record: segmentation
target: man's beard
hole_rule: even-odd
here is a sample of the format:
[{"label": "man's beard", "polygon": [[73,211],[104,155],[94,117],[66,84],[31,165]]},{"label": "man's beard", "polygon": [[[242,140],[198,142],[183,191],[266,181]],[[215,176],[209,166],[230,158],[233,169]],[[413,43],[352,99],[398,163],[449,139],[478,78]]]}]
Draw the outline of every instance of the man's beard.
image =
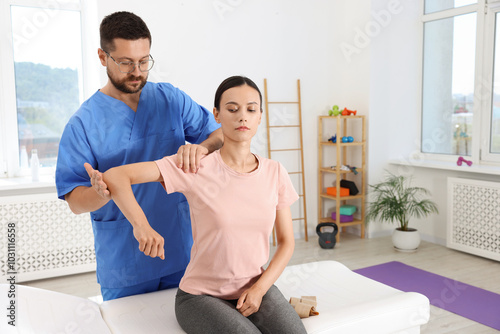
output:
[{"label": "man's beard", "polygon": [[[107,69],[107,74],[110,81],[113,85],[115,88],[124,93],[131,94],[137,93],[137,92],[141,91],[147,82],[148,75],[147,74],[145,78],[141,77],[136,77],[130,74],[129,74],[123,79],[119,80],[115,80]],[[140,84],[135,88],[130,88],[126,85],[127,81],[140,81]]]}]

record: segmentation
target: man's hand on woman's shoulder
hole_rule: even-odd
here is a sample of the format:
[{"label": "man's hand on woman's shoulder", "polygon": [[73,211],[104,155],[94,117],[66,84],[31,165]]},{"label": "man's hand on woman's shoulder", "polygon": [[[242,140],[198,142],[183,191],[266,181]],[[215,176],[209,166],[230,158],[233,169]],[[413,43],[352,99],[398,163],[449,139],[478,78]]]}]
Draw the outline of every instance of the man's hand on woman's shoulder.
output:
[{"label": "man's hand on woman's shoulder", "polygon": [[203,157],[209,154],[209,152],[207,148],[201,145],[191,144],[187,144],[179,147],[177,154],[177,167],[183,169],[185,173],[191,172],[196,173],[200,167],[200,162]]}]

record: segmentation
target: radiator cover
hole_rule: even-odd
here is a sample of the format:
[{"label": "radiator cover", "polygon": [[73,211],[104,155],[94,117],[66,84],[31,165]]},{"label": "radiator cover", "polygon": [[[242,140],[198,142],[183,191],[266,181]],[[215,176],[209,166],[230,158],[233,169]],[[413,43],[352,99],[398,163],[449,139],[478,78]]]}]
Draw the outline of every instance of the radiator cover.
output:
[{"label": "radiator cover", "polygon": [[[0,197],[0,274],[4,283],[9,270],[8,252],[15,251],[15,264],[16,280],[19,282],[78,273],[96,270],[92,228],[89,214],[76,215],[71,212],[66,202],[58,199],[55,193],[21,196]],[[8,229],[9,225],[15,227],[15,242],[8,243],[8,234],[12,234]]]},{"label": "radiator cover", "polygon": [[500,183],[480,180],[457,178],[450,178],[448,180],[448,202],[447,237],[447,246],[454,249],[500,261]]}]

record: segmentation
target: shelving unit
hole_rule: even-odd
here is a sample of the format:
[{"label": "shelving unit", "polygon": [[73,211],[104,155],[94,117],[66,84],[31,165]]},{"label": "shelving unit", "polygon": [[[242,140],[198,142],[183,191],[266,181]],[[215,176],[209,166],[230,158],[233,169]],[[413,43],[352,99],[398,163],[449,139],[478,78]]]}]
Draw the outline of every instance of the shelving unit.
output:
[{"label": "shelving unit", "polygon": [[[318,137],[319,142],[318,163],[318,189],[319,193],[318,208],[319,223],[326,222],[335,222],[339,228],[339,233],[344,227],[360,225],[361,235],[364,239],[365,231],[364,221],[365,217],[366,151],[366,129],[365,116],[349,116],[319,116]],[[340,196],[340,182],[343,179],[354,181],[359,191],[357,195]],[[356,205],[357,209],[352,222],[340,222],[340,207],[345,204]],[[330,186],[336,186],[337,196],[327,195],[326,188]],[[353,171],[340,169],[344,165],[356,166],[357,176]],[[340,142],[343,136],[352,136],[355,141],[348,143]],[[336,134],[337,138],[336,143],[332,143],[327,139]],[[333,184],[327,185],[325,179],[329,177],[334,179]],[[331,211],[336,211],[336,220],[331,219]],[[327,157],[332,164],[327,166]],[[340,232],[336,238],[340,241]]]}]

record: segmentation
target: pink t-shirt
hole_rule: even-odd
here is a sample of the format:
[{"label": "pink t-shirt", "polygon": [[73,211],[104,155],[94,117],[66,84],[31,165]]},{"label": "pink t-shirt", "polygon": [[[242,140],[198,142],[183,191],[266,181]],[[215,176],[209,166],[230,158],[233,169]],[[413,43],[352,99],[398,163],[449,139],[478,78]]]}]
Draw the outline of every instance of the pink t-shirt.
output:
[{"label": "pink t-shirt", "polygon": [[186,196],[190,206],[193,242],[190,262],[180,283],[180,287],[183,291],[197,295],[204,294],[226,299],[236,299],[259,278],[269,257],[269,239],[276,217],[276,210],[288,207],[299,198],[287,172],[279,162],[257,156],[259,164],[257,169],[249,173],[240,173],[233,170],[223,162],[219,150],[201,159],[201,167],[197,173],[185,173],[177,167],[175,154],[156,161],[164,180],[164,185],[168,193],[181,192]]}]

